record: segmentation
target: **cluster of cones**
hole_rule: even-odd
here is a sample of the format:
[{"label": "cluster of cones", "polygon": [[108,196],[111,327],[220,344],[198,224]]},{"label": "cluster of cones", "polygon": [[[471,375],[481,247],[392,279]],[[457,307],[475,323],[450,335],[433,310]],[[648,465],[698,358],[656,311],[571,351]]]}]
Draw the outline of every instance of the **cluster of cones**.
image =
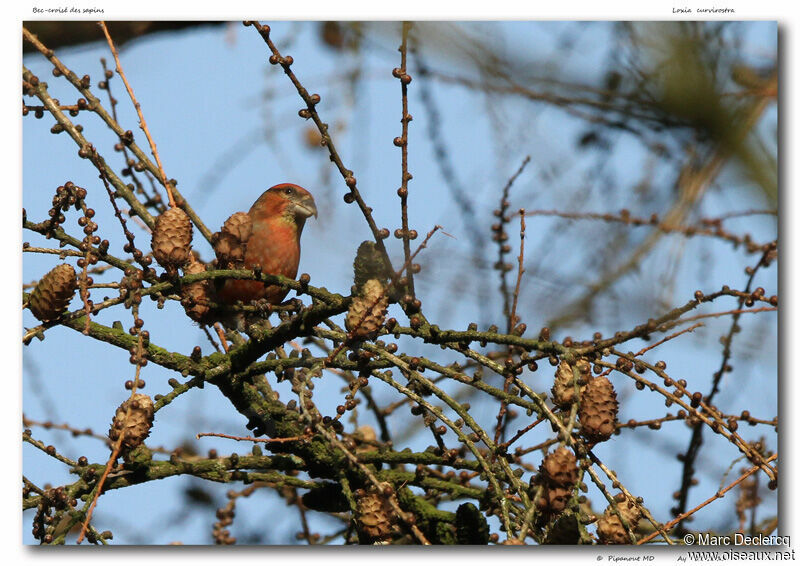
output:
[{"label": "cluster of cones", "polygon": [[[578,409],[579,434],[591,445],[608,440],[616,431],[619,403],[611,381],[605,376],[592,377],[590,361],[579,359],[573,362],[561,361],[556,370],[554,384],[551,390],[552,400],[557,408],[568,411],[577,401]],[[575,457],[572,451],[562,446],[545,457],[531,488],[541,486],[540,497],[535,503],[549,518],[556,517],[566,509],[572,496],[579,476]],[[617,498],[617,511],[610,504],[597,522],[597,536],[600,543],[607,544],[629,544],[631,540],[625,522],[634,532],[641,517],[641,510],[621,493]]]},{"label": "cluster of cones", "polygon": [[[170,273],[175,274],[179,268],[183,269],[184,275],[203,273],[207,267],[191,249],[192,225],[184,210],[174,207],[161,214],[157,219],[152,238],[152,248],[155,259]],[[251,233],[252,223],[250,216],[244,212],[236,212],[227,219],[219,232],[213,234],[212,243],[217,259],[216,267],[220,269],[243,269],[247,241]],[[193,320],[202,324],[208,324],[220,319],[214,307],[216,301],[214,285],[207,279],[186,284],[180,288],[181,302],[187,315]]]},{"label": "cluster of cones", "polygon": [[345,321],[345,326],[354,340],[364,340],[376,338],[378,332],[384,323],[389,303],[387,282],[388,276],[388,269],[385,265],[383,257],[373,242],[365,241],[359,246],[354,263],[354,296]]},{"label": "cluster of cones", "polygon": [[147,394],[135,393],[121,404],[116,410],[108,435],[112,442],[116,443],[121,437],[120,454],[126,461],[132,451],[139,447],[149,435],[154,419],[154,405],[152,400]]},{"label": "cluster of cones", "polygon": [[[605,376],[591,377],[591,367],[588,361],[579,358],[573,365],[563,360],[557,367],[554,384],[551,390],[553,400],[556,406],[563,409],[571,406],[576,401],[576,394],[580,402],[578,413],[581,435],[588,441],[592,443],[602,442],[609,439],[614,433],[616,429],[618,406],[615,390],[609,379]],[[577,370],[578,377],[576,382],[574,370]]]}]

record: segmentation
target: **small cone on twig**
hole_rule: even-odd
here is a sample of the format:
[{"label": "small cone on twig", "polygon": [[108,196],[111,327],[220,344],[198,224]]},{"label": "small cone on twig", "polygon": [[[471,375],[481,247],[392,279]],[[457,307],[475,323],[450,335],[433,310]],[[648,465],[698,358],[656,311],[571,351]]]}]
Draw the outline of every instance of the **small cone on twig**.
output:
[{"label": "small cone on twig", "polygon": [[48,322],[57,319],[66,308],[74,295],[77,286],[76,273],[73,267],[68,264],[60,264],[44,275],[32,292],[29,299],[29,307],[34,316],[42,322]]},{"label": "small cone on twig", "polygon": [[540,510],[549,515],[557,515],[566,509],[579,476],[576,459],[574,453],[566,447],[562,446],[545,457],[539,469],[539,473],[531,487],[531,493],[535,493],[538,485],[542,486],[541,495],[536,503]]},{"label": "small cone on twig", "polygon": [[542,511],[551,515],[557,515],[566,509],[568,503],[572,495],[572,489],[570,488],[555,486],[546,486],[542,495],[537,504]]},{"label": "small cone on twig", "polygon": [[368,492],[362,489],[355,492],[357,513],[356,524],[360,537],[367,542],[382,542],[386,541],[399,532],[395,514],[386,495],[373,486]]},{"label": "small cone on twig", "polygon": [[236,212],[227,219],[219,232],[215,233],[212,238],[212,244],[218,260],[218,265],[221,269],[240,268],[244,267],[244,258],[246,250],[246,244],[252,231],[252,219],[246,212]]},{"label": "small cone on twig", "polygon": [[[181,289],[181,303],[187,315],[196,322],[201,323],[205,323],[209,322],[209,314],[211,310],[208,302],[211,301],[209,280],[204,280],[184,285]],[[201,273],[205,272],[205,265],[192,255],[191,259],[184,269],[186,275]]]},{"label": "small cone on twig", "polygon": [[[599,518],[597,524],[597,533],[599,540],[602,544],[631,544],[631,540],[629,535],[619,516],[614,512],[613,507],[609,505],[606,509],[602,517]],[[620,493],[616,498],[618,502],[617,506],[620,513],[630,527],[634,533],[641,518],[641,512],[633,503],[629,501]]]},{"label": "small cone on twig", "polygon": [[579,415],[581,435],[589,441],[595,443],[608,440],[616,430],[618,403],[613,386],[607,377],[598,377],[590,381],[581,395]]},{"label": "small cone on twig", "polygon": [[354,272],[354,297],[345,321],[346,328],[356,340],[363,340],[374,339],[384,322],[389,302],[386,285],[390,270],[375,243],[370,241],[365,241],[360,244],[353,264]]},{"label": "small cone on twig", "polygon": [[568,448],[562,446],[545,457],[540,467],[539,471],[546,482],[552,485],[572,488],[578,481],[579,471],[577,467],[577,462],[574,453]]},{"label": "small cone on twig", "polygon": [[122,440],[120,452],[124,458],[133,450],[142,444],[148,436],[153,423],[154,415],[154,404],[150,397],[144,394],[137,393],[122,403],[116,410],[108,435],[112,442],[116,443],[122,435]]},{"label": "small cone on twig", "polygon": [[353,299],[345,321],[346,329],[357,339],[373,339],[383,325],[388,307],[388,298],[383,283],[377,279],[370,279],[362,286],[360,295]]},{"label": "small cone on twig", "polygon": [[181,209],[177,207],[172,207],[160,215],[156,220],[151,242],[154,259],[169,272],[174,273],[188,262],[191,254],[192,230],[192,224],[187,214]]},{"label": "small cone on twig", "polygon": [[[247,249],[247,243],[252,233],[253,221],[248,213],[239,211],[232,214],[224,223],[219,232],[213,233],[211,241],[217,260],[216,267],[220,269],[246,269],[245,256]],[[226,327],[244,330],[248,324],[248,318],[244,313],[238,312],[229,313],[223,309],[223,313],[211,312],[210,317],[223,323]],[[212,294],[215,302],[222,302],[216,293],[224,288],[224,282],[218,280],[208,286],[207,290]],[[260,287],[258,283],[241,283],[246,286],[253,285]]]},{"label": "small cone on twig", "polygon": [[[573,369],[574,366],[565,361],[561,361],[556,370],[554,384],[551,390],[553,400],[556,406],[562,408],[570,406],[575,400],[575,389]],[[588,380],[590,372],[590,365],[585,359],[580,359],[575,362],[574,367],[578,368],[581,380]],[[585,388],[585,385],[581,385],[578,390],[582,392]]]}]

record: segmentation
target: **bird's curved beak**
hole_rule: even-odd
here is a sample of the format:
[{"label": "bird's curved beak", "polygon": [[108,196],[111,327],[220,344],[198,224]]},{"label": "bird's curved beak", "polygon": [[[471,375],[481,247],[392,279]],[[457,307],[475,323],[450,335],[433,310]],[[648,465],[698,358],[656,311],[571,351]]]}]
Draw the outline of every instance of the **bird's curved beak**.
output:
[{"label": "bird's curved beak", "polygon": [[313,198],[310,194],[307,194],[294,201],[292,207],[295,215],[304,219],[313,216],[317,218],[318,214],[315,202]]}]

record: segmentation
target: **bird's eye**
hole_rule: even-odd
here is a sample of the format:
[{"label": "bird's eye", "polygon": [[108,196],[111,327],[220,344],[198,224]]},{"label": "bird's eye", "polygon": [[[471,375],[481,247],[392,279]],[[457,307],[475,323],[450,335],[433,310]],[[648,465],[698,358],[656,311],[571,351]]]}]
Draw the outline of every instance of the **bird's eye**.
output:
[{"label": "bird's eye", "polygon": [[290,195],[294,194],[294,189],[292,188],[287,188],[283,190],[286,195]]}]

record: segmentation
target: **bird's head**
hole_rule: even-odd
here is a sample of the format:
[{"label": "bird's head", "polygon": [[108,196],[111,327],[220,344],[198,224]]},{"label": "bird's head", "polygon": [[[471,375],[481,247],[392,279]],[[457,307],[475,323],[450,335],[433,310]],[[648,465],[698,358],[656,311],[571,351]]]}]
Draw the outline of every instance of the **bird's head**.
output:
[{"label": "bird's head", "polygon": [[306,189],[294,184],[284,183],[273,186],[262,194],[250,209],[250,214],[255,220],[266,219],[277,219],[296,224],[298,228],[302,228],[306,219],[311,216],[317,217],[317,210],[313,196]]}]

